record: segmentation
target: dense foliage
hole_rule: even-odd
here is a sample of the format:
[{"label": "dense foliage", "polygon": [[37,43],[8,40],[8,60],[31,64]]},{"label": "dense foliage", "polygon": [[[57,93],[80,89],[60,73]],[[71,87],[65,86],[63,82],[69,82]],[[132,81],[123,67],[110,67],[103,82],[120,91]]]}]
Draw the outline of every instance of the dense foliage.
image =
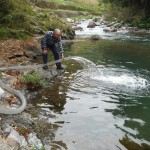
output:
[{"label": "dense foliage", "polygon": [[132,26],[136,26],[140,28],[150,29],[150,0],[99,0],[99,2],[100,6],[104,5],[105,11],[105,16],[108,20],[112,20],[117,19],[118,21],[122,21],[131,25]]},{"label": "dense foliage", "polygon": [[0,18],[7,14],[11,13],[10,12],[13,8],[13,4],[11,0],[0,0]]},{"label": "dense foliage", "polygon": [[138,10],[142,10],[144,13],[145,17],[150,17],[150,8],[149,10],[150,6],[150,1],[148,0],[99,0],[100,3],[111,3],[118,6],[125,7],[129,7],[133,9],[136,9],[138,12]]},{"label": "dense foliage", "polygon": [[59,28],[63,31],[64,35],[70,37],[71,39],[74,35],[74,31],[71,27],[66,21],[66,20],[59,17],[52,11],[51,10],[50,12],[51,8],[46,8],[36,7],[34,3],[31,3],[31,0],[0,0],[0,40],[3,39],[11,38],[24,39],[32,37],[35,34],[44,34],[46,31],[56,29],[54,28]]}]

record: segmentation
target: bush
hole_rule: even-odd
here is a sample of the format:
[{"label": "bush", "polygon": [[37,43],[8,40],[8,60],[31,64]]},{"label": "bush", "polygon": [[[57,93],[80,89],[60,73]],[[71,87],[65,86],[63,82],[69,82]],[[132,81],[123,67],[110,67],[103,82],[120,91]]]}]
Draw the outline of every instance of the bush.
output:
[{"label": "bush", "polygon": [[22,77],[20,81],[21,81],[21,82],[26,84],[28,89],[36,89],[38,87],[44,87],[45,86],[45,82],[40,75],[35,72],[31,72],[27,74]]},{"label": "bush", "polygon": [[0,0],[0,18],[1,18],[6,15],[10,13],[13,9],[13,4],[12,0]]}]

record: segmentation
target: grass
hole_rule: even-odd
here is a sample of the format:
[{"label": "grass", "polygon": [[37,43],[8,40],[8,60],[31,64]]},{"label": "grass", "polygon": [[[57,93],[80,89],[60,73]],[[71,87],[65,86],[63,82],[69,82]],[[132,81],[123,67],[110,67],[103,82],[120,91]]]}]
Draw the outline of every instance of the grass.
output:
[{"label": "grass", "polygon": [[60,6],[57,7],[66,6],[70,6],[74,7],[74,9],[78,10],[82,10],[96,12],[100,10],[100,9],[98,5],[98,1],[96,0],[66,0],[68,1],[64,0],[49,0],[49,2],[52,2]]},{"label": "grass", "polygon": [[[0,38],[1,40],[10,38],[25,39],[32,37],[34,33],[38,34],[42,34],[49,30],[54,30],[52,29],[58,28],[62,29],[63,33],[67,35],[74,36],[74,31],[71,27],[64,19],[60,18],[53,13],[54,12],[47,11],[47,9],[42,9],[34,6],[34,5],[23,0],[13,0],[15,1],[8,0],[8,3],[11,2],[11,7],[8,5],[9,12],[6,11],[5,13],[5,9],[0,9],[0,14],[4,13],[0,19]],[[7,4],[6,2],[5,6]]]},{"label": "grass", "polygon": [[44,87],[45,86],[45,82],[40,75],[35,72],[31,72],[27,74],[22,77],[20,81],[22,81],[20,82],[26,84],[30,84],[34,86],[40,85],[38,86]]}]

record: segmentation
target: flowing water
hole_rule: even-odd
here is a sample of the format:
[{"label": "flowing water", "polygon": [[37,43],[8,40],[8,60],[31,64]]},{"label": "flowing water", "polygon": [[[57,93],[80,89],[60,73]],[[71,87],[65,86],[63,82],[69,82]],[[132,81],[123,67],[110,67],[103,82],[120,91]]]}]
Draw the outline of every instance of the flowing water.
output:
[{"label": "flowing water", "polygon": [[[63,63],[67,66],[65,73],[52,80],[50,87],[44,89],[32,100],[33,104],[41,108],[47,112],[46,114],[39,114],[41,115],[54,125],[52,128],[53,135],[51,135],[51,143],[45,143],[50,145],[55,149],[82,150],[127,150],[125,149],[134,150],[150,150],[150,68],[150,42],[143,37],[141,42],[134,39],[128,40],[108,40],[104,39],[99,41],[80,41],[72,43],[69,45],[65,46],[65,56],[72,56],[72,59]],[[52,114],[50,118],[48,114]]]}]

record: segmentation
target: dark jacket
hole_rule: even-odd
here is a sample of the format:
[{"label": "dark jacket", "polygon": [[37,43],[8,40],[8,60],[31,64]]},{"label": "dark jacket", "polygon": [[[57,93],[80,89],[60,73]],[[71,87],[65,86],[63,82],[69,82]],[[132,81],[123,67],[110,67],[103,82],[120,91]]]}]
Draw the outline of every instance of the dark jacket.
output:
[{"label": "dark jacket", "polygon": [[47,49],[51,47],[50,46],[55,44],[58,43],[59,49],[59,53],[64,53],[63,46],[62,45],[61,36],[57,38],[53,38],[53,33],[55,32],[51,31],[48,31],[45,35],[41,42],[41,49],[44,50],[49,50]]}]

